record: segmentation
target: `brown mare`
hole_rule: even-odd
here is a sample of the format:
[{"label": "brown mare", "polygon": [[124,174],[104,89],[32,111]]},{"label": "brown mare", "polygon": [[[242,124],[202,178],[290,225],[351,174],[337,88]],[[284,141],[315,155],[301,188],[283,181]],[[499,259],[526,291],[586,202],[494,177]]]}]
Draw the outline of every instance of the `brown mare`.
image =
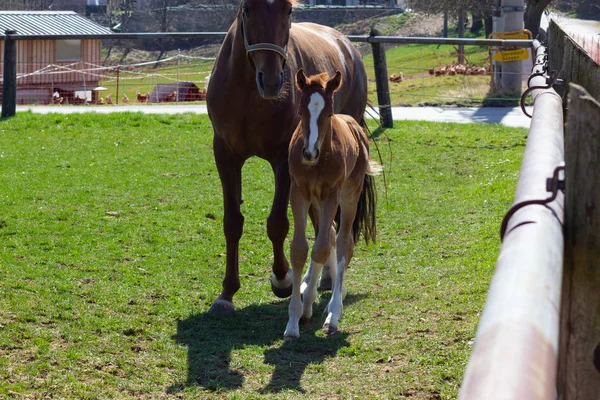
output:
[{"label": "brown mare", "polygon": [[299,121],[298,113],[299,93],[292,80],[300,67],[309,73],[342,71],[344,84],[336,94],[336,110],[350,115],[359,120],[363,118],[367,96],[367,78],[360,54],[342,34],[328,27],[307,23],[291,24],[291,15],[295,0],[242,0],[236,19],[227,33],[214,66],[207,94],[208,111],[214,130],[214,155],[223,190],[224,204],[224,230],[226,242],[226,270],[221,295],[212,303],[209,313],[226,314],[234,310],[233,297],[240,287],[238,267],[239,243],[243,229],[244,218],[240,211],[242,200],[241,173],[245,160],[255,155],[269,162],[275,175],[275,192],[270,214],[267,220],[267,234],[272,243],[274,258],[272,267],[271,286],[274,294],[282,298],[290,296],[292,288],[291,274],[284,252],[284,244],[289,228],[287,213],[290,184],[288,168],[288,147],[291,136]]},{"label": "brown mare", "polygon": [[[375,240],[376,231],[375,216],[376,192],[372,176],[380,172],[381,166],[370,159],[368,138],[355,119],[348,115],[334,114],[334,92],[341,86],[342,80],[339,70],[331,80],[326,72],[307,78],[301,69],[297,74],[297,86],[301,90],[300,109],[301,121],[293,134],[289,148],[289,167],[291,179],[290,201],[294,220],[294,232],[290,255],[293,271],[293,288],[289,308],[289,319],[284,335],[285,340],[299,339],[299,319],[308,320],[312,315],[312,306],[317,294],[317,279],[325,264],[329,262],[333,288],[332,296],[326,310],[327,317],[323,328],[327,334],[335,333],[343,310],[342,300],[345,296],[344,275],[353,254],[354,244],[362,230],[365,241]],[[318,221],[318,230],[311,254],[311,261],[307,272],[301,282],[300,277],[309,252],[306,234],[307,217],[311,205]],[[337,238],[333,222],[339,207],[340,220]]]}]

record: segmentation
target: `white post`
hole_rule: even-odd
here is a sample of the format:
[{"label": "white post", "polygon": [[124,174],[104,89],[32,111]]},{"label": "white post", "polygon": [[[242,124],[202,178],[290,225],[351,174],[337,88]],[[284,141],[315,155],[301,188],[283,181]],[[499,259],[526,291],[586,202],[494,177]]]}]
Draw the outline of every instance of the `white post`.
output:
[{"label": "white post", "polygon": [[[503,30],[508,31],[520,30],[524,29],[524,0],[502,0],[501,13],[500,17]],[[501,73],[501,88],[504,93],[520,94],[522,86],[522,60],[517,61],[503,62]]]}]

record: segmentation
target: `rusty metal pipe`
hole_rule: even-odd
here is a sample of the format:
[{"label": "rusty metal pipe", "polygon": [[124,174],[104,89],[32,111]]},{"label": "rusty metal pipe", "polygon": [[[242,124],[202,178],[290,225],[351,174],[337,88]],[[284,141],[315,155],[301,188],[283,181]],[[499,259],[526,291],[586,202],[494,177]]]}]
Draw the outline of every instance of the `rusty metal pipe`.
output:
[{"label": "rusty metal pipe", "polygon": [[[556,380],[558,356],[560,301],[563,264],[564,241],[562,223],[564,216],[564,195],[560,191],[555,200],[545,206],[532,204],[521,208],[510,217],[483,313],[478,328],[472,353],[463,378],[459,399],[466,400],[526,399],[531,400],[552,399],[556,398]],[[564,155],[562,100],[552,88],[533,90],[534,110],[515,195],[515,204],[534,199],[545,199],[550,195],[546,190],[546,179],[553,176],[554,169],[563,163]],[[530,86],[546,86],[546,77],[541,76],[530,79]],[[534,46],[537,53],[545,50],[538,41]]]}]

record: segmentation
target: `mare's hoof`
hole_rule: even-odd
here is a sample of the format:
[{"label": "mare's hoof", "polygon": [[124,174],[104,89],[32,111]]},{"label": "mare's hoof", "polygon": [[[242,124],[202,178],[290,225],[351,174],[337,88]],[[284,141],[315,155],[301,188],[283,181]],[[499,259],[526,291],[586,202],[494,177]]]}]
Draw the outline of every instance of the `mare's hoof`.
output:
[{"label": "mare's hoof", "polygon": [[328,275],[321,277],[319,287],[318,289],[321,290],[331,290],[332,288],[332,281],[330,276]]},{"label": "mare's hoof", "polygon": [[323,329],[324,333],[328,336],[330,336],[336,333],[337,333],[337,327],[327,324],[326,323],[323,327]]},{"label": "mare's hoof", "polygon": [[235,307],[233,303],[225,300],[217,299],[212,304],[208,312],[211,314],[218,316],[227,316],[232,315],[235,310]]},{"label": "mare's hoof", "polygon": [[274,295],[278,297],[279,298],[287,298],[291,296],[292,292],[293,285],[291,284],[287,287],[283,288],[279,288],[274,285],[272,281],[271,282],[271,289]]}]

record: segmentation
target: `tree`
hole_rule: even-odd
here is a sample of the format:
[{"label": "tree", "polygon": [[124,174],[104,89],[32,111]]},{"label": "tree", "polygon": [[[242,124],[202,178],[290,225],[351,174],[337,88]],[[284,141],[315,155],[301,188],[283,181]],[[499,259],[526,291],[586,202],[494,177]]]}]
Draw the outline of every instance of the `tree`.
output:
[{"label": "tree", "polygon": [[408,0],[409,6],[416,11],[422,12],[428,14],[440,14],[446,12],[457,17],[460,10],[469,11],[475,14],[486,16],[491,14],[492,10],[492,0]]},{"label": "tree", "polygon": [[2,10],[17,10],[19,11],[24,10],[33,11],[44,10],[48,10],[52,3],[52,0],[4,0],[2,3]]},{"label": "tree", "polygon": [[132,15],[136,8],[137,0],[121,0],[116,8],[113,9],[112,14],[118,18],[121,25],[121,30],[126,33],[127,27]]},{"label": "tree", "polygon": [[[458,35],[460,38],[464,37],[464,25],[467,18],[466,14],[468,10],[474,15],[480,16],[484,18],[491,15],[492,11],[492,0],[409,0],[408,5],[415,10],[429,14],[434,14],[447,13],[456,17],[458,21]],[[458,63],[464,63],[464,45],[458,45]]]},{"label": "tree", "polygon": [[540,27],[541,17],[546,7],[550,4],[551,0],[525,0],[526,7],[524,15],[524,23],[525,29],[527,29],[532,33],[535,38],[538,32]]},{"label": "tree", "polygon": [[600,18],[600,3],[596,0],[556,0],[554,4],[559,9],[562,11],[566,11],[575,12],[578,18]]}]

